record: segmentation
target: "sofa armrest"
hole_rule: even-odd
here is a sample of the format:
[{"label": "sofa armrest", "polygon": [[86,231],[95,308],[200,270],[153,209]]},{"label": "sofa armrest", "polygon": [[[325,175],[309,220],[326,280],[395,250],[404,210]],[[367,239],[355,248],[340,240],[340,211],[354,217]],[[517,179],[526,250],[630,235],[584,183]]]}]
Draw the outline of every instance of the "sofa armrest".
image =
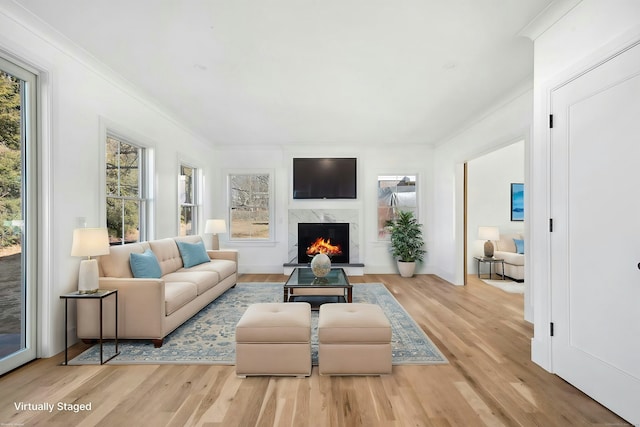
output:
[{"label": "sofa armrest", "polygon": [[[145,279],[100,277],[99,282],[100,289],[118,289],[118,330],[119,336],[126,337],[163,338],[163,320],[165,316],[165,285],[163,279]],[[99,334],[99,302],[95,300],[78,300],[77,309],[77,332],[79,338],[97,338]],[[103,324],[105,337],[111,337],[115,334],[114,327],[115,315],[114,298],[109,297],[104,300],[103,315]]]},{"label": "sofa armrest", "polygon": [[207,253],[210,259],[221,259],[233,261],[237,263],[238,261],[238,250],[233,250],[226,249],[224,250],[207,250]]}]

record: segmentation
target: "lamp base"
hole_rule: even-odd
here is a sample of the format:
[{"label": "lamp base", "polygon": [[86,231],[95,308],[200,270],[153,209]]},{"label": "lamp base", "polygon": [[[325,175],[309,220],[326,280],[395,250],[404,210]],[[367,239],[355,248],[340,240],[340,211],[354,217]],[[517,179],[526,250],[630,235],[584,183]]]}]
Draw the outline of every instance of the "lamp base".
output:
[{"label": "lamp base", "polygon": [[219,250],[219,238],[217,234],[213,234],[212,237],[212,250]]},{"label": "lamp base", "polygon": [[489,240],[487,240],[484,244],[484,254],[485,258],[493,258],[494,254],[494,250],[493,243]]},{"label": "lamp base", "polygon": [[99,279],[98,264],[96,259],[89,259],[85,260],[82,260],[80,264],[78,286],[78,290],[80,294],[94,293],[98,292],[99,286]]}]

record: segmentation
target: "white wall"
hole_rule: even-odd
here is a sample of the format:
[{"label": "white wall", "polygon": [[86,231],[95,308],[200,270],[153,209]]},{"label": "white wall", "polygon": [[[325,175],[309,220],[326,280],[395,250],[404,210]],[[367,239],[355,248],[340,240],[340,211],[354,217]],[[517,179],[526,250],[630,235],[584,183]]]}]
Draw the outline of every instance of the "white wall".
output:
[{"label": "white wall", "polygon": [[551,344],[549,337],[550,310],[549,267],[550,255],[548,233],[549,204],[548,137],[549,94],[552,89],[592,67],[640,38],[640,2],[633,0],[613,0],[605,2],[597,0],[584,0],[563,16],[541,16],[530,36],[535,39],[534,84],[534,131],[533,142],[528,151],[531,164],[531,181],[528,188],[531,202],[529,226],[531,238],[531,244],[527,261],[530,277],[528,281],[532,283],[534,307],[534,337],[532,341],[532,360],[548,370],[552,370],[550,354]]},{"label": "white wall", "polygon": [[[359,232],[360,262],[365,264],[365,273],[394,274],[398,272],[388,250],[388,242],[379,241],[377,235],[377,175],[394,174],[417,174],[419,190],[419,219],[423,226],[428,253],[423,264],[419,266],[418,273],[431,273],[434,269],[431,256],[433,249],[433,232],[432,173],[433,151],[431,147],[393,144],[388,147],[369,147],[357,150],[328,143],[320,146],[288,146],[264,148],[228,148],[217,150],[216,156],[223,166],[216,178],[218,185],[215,198],[223,201],[226,196],[226,171],[242,169],[271,170],[275,175],[275,241],[262,243],[229,241],[228,236],[221,235],[221,247],[238,248],[240,259],[239,272],[244,273],[283,273],[283,263],[288,262],[288,209],[346,209],[359,211],[360,223]],[[312,157],[356,157],[358,161],[358,198],[354,200],[292,200],[292,158],[297,157]],[[221,203],[217,208],[216,214],[227,215]]]},{"label": "white wall", "polygon": [[[532,113],[532,92],[528,82],[501,100],[479,120],[471,124],[453,137],[443,142],[435,149],[434,162],[434,198],[435,216],[434,220],[437,225],[434,235],[437,259],[432,260],[438,275],[457,285],[464,285],[463,192],[463,166],[465,162],[522,140],[528,146]],[[527,182],[527,165],[525,164],[523,182]],[[525,199],[525,211],[528,203]],[[525,306],[527,296],[525,291]]]},{"label": "white wall", "polygon": [[472,257],[484,255],[484,241],[477,238],[478,226],[497,226],[501,234],[514,233],[524,233],[524,221],[511,221],[510,213],[511,205],[510,193],[511,183],[524,183],[525,147],[524,141],[520,141],[513,144],[467,162],[467,274],[477,274],[477,263]]},{"label": "white wall", "polygon": [[[187,160],[203,169],[206,177],[212,176],[209,160],[214,158],[214,152],[208,148],[203,141],[172,120],[137,94],[135,90],[70,46],[55,33],[49,31],[12,4],[3,3],[0,13],[0,50],[28,64],[40,74],[42,110],[40,119],[41,129],[41,183],[40,206],[42,226],[38,233],[40,237],[40,279],[38,283],[39,343],[39,357],[49,357],[63,350],[64,342],[63,320],[64,310],[58,295],[76,290],[79,260],[70,256],[72,230],[78,226],[78,217],[85,217],[88,226],[105,226],[104,179],[100,172],[104,167],[104,142],[102,133],[106,124],[112,126],[135,140],[152,148],[155,153],[155,227],[152,231],[157,238],[175,235],[177,231],[177,180],[179,160]],[[74,336],[76,328],[70,329],[69,335]],[[211,210],[208,200],[204,211]]]}]

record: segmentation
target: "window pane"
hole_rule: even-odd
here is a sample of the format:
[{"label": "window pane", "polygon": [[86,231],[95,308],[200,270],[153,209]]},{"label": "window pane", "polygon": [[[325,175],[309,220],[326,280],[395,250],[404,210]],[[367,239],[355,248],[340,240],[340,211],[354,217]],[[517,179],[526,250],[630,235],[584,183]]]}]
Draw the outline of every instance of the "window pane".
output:
[{"label": "window pane", "polygon": [[231,238],[242,239],[267,239],[270,237],[269,194],[269,174],[257,174],[255,175],[230,175],[230,191],[231,201],[230,226]]},{"label": "window pane", "polygon": [[123,244],[122,212],[123,208],[123,200],[121,199],[107,197],[106,201],[107,209],[107,227],[109,236],[110,244]]},{"label": "window pane", "polygon": [[107,206],[107,227],[111,244],[116,244],[129,243],[139,241],[140,235],[140,224],[141,212],[140,210],[141,202],[137,200],[128,200],[116,198],[107,198],[106,202]]},{"label": "window pane", "polygon": [[185,204],[194,204],[194,169],[186,166],[181,166],[181,171],[179,179],[179,197],[180,203]]},{"label": "window pane", "polygon": [[194,206],[182,206],[180,212],[180,233],[179,235],[183,236],[190,235],[194,234],[193,226],[193,222]]},{"label": "window pane", "polygon": [[120,179],[120,196],[127,197],[139,197],[140,179],[140,149],[131,145],[121,142],[120,143],[119,165]]},{"label": "window pane", "polygon": [[26,289],[24,265],[26,253],[23,252],[22,237],[24,229],[23,206],[23,163],[23,147],[21,135],[23,124],[21,118],[23,85],[19,79],[0,70],[0,287],[2,287],[2,297],[0,301],[0,359],[19,351],[25,347],[23,322],[27,319],[25,309],[25,293]]},{"label": "window pane", "polygon": [[136,200],[124,200],[124,237],[125,243],[135,242],[139,241],[140,231],[140,217],[141,213],[140,208],[140,202]]},{"label": "window pane", "polygon": [[388,239],[388,233],[385,227],[387,221],[395,219],[398,211],[412,211],[417,218],[416,175],[400,175],[398,176],[378,176],[378,237],[382,239]]},{"label": "window pane", "polygon": [[106,191],[108,195],[119,195],[118,181],[119,181],[118,163],[119,141],[109,137],[107,138],[106,153]]}]

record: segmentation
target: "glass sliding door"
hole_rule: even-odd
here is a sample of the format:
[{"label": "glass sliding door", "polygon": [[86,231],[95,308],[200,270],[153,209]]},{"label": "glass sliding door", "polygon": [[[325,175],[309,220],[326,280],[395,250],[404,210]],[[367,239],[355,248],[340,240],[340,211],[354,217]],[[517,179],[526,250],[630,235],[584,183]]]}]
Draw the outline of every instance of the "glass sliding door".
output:
[{"label": "glass sliding door", "polygon": [[36,75],[0,57],[0,374],[26,363],[36,357],[35,334],[36,318],[35,309],[37,238],[36,174],[37,170],[35,148]]}]

